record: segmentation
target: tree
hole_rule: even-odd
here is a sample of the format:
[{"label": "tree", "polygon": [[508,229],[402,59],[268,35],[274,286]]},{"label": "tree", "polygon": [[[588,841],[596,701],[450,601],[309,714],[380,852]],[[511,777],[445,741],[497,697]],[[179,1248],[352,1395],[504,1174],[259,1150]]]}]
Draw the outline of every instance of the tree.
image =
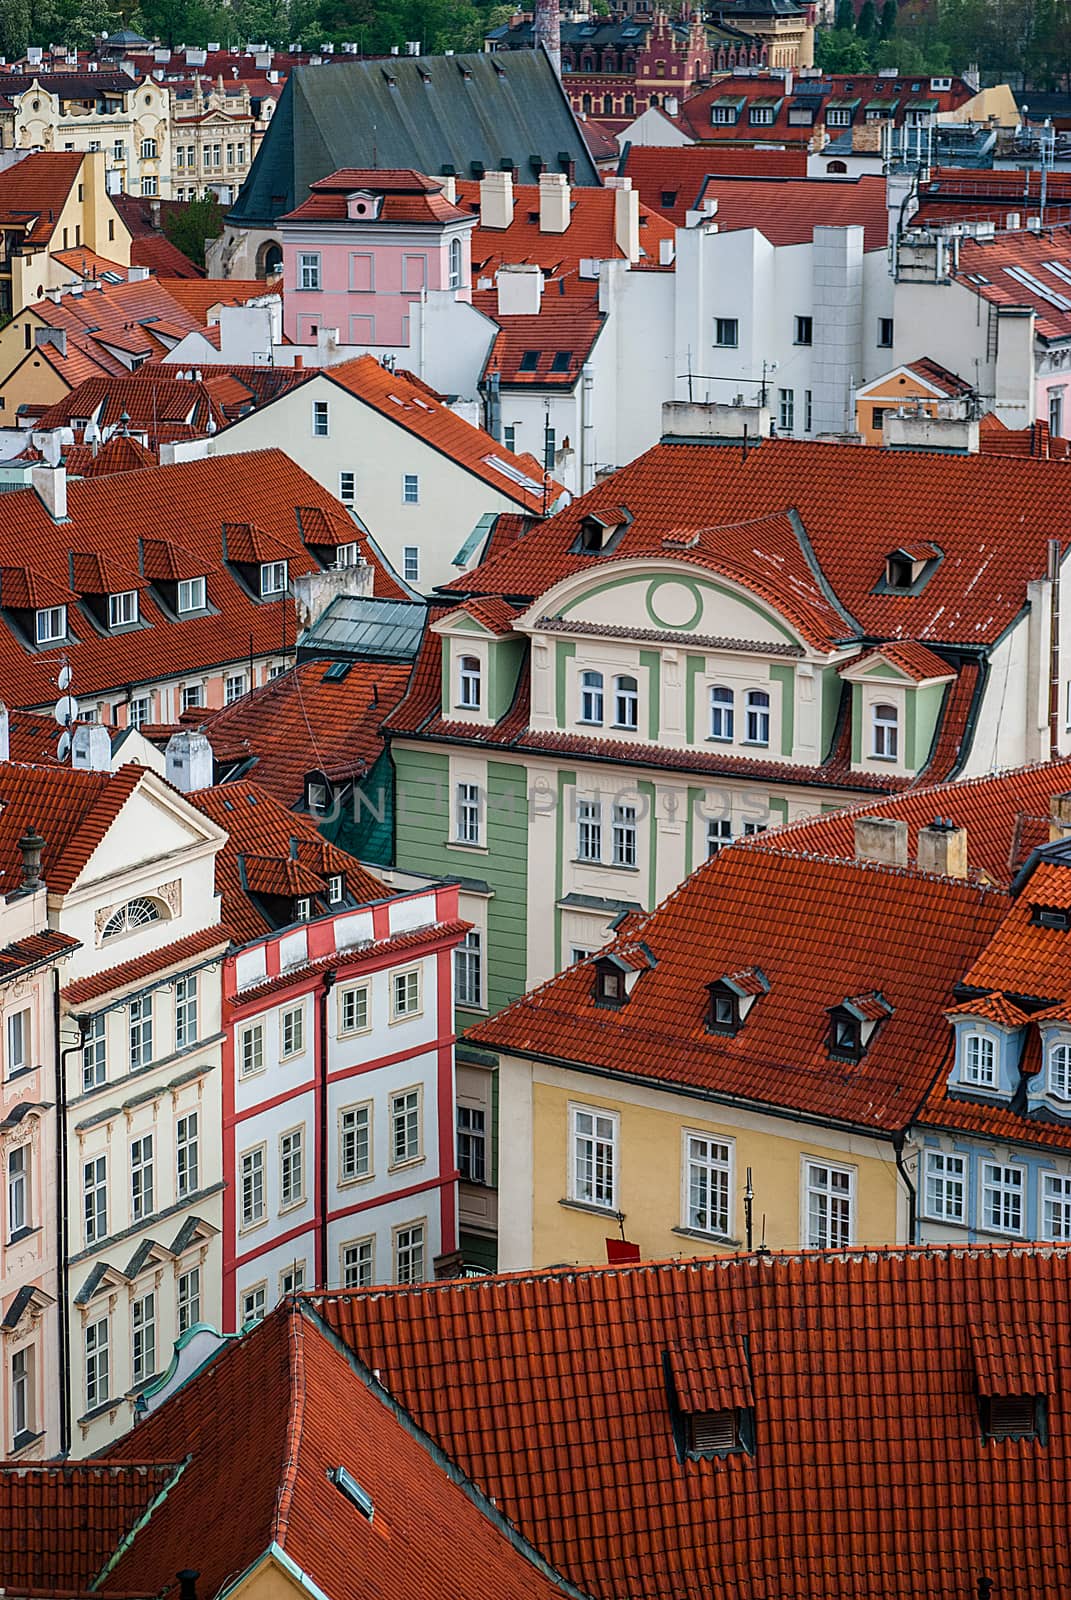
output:
[{"label": "tree", "polygon": [[845,32],[855,31],[855,13],[853,0],[838,0],[835,16],[834,31]]},{"label": "tree", "polygon": [[868,42],[875,38],[878,27],[878,20],[874,0],[864,0],[856,24],[856,31],[859,37]]},{"label": "tree", "polygon": [[0,10],[0,51],[10,59],[22,56],[31,41],[32,23],[30,0],[3,0]]},{"label": "tree", "polygon": [[219,236],[223,228],[223,209],[214,195],[207,193],[187,203],[180,209],[168,209],[163,218],[164,232],[170,241],[191,260],[201,266],[205,264],[206,242]]},{"label": "tree", "polygon": [[896,32],[898,16],[898,9],[897,0],[884,0],[880,17],[879,36],[881,40],[888,40]]},{"label": "tree", "polygon": [[868,72],[870,65],[869,54],[865,43],[851,31],[836,29],[817,31],[815,38],[815,64],[826,73],[854,75]]}]

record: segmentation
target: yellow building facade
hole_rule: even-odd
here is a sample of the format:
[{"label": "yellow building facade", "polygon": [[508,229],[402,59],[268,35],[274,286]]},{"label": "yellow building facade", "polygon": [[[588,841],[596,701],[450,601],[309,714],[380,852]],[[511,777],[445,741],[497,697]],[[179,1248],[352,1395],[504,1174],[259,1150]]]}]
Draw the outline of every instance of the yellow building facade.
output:
[{"label": "yellow building facade", "polygon": [[[753,1244],[779,1249],[906,1242],[909,1230],[908,1195],[898,1173],[893,1142],[853,1130],[776,1115],[764,1110],[505,1054],[499,1064],[500,1150],[500,1270],[539,1268],[559,1263],[595,1263],[607,1260],[607,1239],[627,1239],[645,1260],[724,1253],[747,1247],[745,1192],[749,1168],[753,1193]],[[612,1169],[606,1205],[577,1200],[577,1163],[591,1136],[613,1150],[601,1160]],[[692,1227],[698,1191],[710,1197],[709,1227]],[[726,1214],[716,1216],[721,1195]]]}]

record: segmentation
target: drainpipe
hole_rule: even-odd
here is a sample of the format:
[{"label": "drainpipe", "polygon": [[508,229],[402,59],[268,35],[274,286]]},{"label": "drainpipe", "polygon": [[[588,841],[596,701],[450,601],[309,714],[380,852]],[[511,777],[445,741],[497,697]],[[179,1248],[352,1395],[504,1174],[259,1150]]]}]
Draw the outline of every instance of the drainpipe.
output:
[{"label": "drainpipe", "polygon": [[319,1169],[319,1209],[320,1215],[318,1264],[319,1288],[328,1288],[328,1213],[329,1191],[328,1170],[329,1109],[328,1100],[328,1015],[330,994],[338,975],[332,970],[324,974],[319,1023],[320,1068],[319,1073],[319,1112],[320,1134]]},{"label": "drainpipe", "polygon": [[907,1191],[909,1212],[908,1217],[908,1244],[917,1244],[917,1196],[916,1187],[908,1175],[902,1160],[905,1141],[905,1131],[901,1130],[893,1135],[893,1146],[897,1169]]},{"label": "drainpipe", "polygon": [[592,416],[594,379],[590,363],[586,363],[582,368],[581,385],[581,435],[580,492],[585,493],[594,486],[594,425]]},{"label": "drainpipe", "polygon": [[79,1032],[79,1042],[60,1050],[60,987],[58,970],[53,971],[53,1023],[56,1048],[57,1176],[57,1227],[59,1259],[58,1301],[60,1394],[60,1455],[69,1455],[72,1438],[69,1273],[70,1242],[66,1064],[68,1056],[83,1050],[89,1022],[82,1018],[76,1019]]},{"label": "drainpipe", "polygon": [[1060,718],[1060,596],[1062,545],[1059,539],[1049,539],[1048,544],[1048,575],[1050,582],[1050,672],[1049,695],[1049,759],[1056,759],[1058,753]]}]

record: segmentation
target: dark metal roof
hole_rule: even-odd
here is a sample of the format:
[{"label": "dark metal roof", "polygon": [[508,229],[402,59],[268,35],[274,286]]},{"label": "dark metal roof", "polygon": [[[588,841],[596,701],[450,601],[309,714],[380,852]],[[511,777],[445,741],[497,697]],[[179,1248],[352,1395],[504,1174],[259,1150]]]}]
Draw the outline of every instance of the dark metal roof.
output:
[{"label": "dark metal roof", "polygon": [[562,171],[572,161],[577,185],[599,186],[599,175],[558,77],[543,51],[446,56],[404,57],[297,67],[291,72],[265,137],[228,220],[239,226],[267,226],[306,199],[309,185],[344,167],[411,168],[432,176],[450,173],[468,179],[513,163],[522,182],[535,182],[539,162],[549,172]]}]

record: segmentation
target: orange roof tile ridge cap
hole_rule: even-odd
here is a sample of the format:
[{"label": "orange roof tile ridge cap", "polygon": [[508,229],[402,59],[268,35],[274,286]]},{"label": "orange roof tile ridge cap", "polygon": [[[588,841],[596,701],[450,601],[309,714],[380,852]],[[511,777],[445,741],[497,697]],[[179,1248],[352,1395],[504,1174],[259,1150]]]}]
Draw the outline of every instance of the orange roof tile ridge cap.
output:
[{"label": "orange roof tile ridge cap", "polygon": [[[594,1600],[590,1593],[579,1588],[554,1568],[535,1545],[500,1511],[495,1502],[454,1460],[434,1437],[424,1430],[408,1410],[320,1314],[305,1293],[295,1296],[294,1317],[303,1316],[330,1347],[347,1363],[354,1374],[413,1440],[420,1445],[435,1465],[468,1499],[497,1533],[545,1579],[557,1587],[572,1600]],[[442,1280],[442,1288],[456,1287],[456,1280]]]},{"label": "orange roof tile ridge cap", "polygon": [[289,1353],[289,1411],[283,1467],[271,1527],[271,1540],[285,1550],[290,1511],[297,1480],[306,1405],[304,1354],[299,1309],[292,1301],[286,1310]]},{"label": "orange roof tile ridge cap", "polygon": [[188,1454],[180,1463],[174,1465],[167,1481],[156,1493],[133,1524],[124,1534],[115,1550],[89,1585],[90,1589],[97,1590],[133,1543],[141,1529],[147,1525],[153,1513],[165,1499],[192,1460],[192,1456]]},{"label": "orange roof tile ridge cap", "polygon": [[[781,859],[799,860],[824,865],[854,868],[907,879],[953,884],[966,888],[996,892],[1006,898],[1008,891],[999,886],[927,872],[911,862],[902,865],[853,856],[837,856],[822,852],[777,850],[768,847],[762,842],[768,835],[754,836],[748,847]],[[726,849],[732,849],[745,841],[734,841]]]}]

